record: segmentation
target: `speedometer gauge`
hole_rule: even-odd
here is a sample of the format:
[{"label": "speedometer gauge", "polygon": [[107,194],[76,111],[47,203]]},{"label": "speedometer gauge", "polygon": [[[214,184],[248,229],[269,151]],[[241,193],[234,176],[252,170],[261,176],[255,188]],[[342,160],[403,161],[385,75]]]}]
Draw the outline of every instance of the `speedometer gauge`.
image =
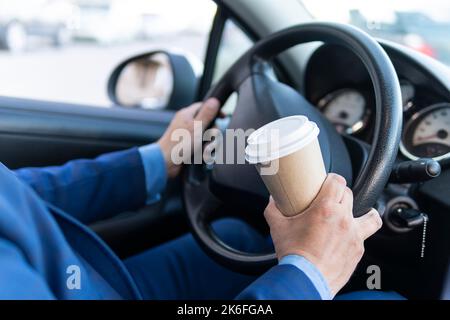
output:
[{"label": "speedometer gauge", "polygon": [[366,125],[367,115],[366,100],[362,93],[354,89],[343,89],[336,91],[329,94],[319,101],[318,105],[327,119],[334,124],[338,132],[343,132],[351,134],[361,130]]},{"label": "speedometer gauge", "polygon": [[411,159],[426,158],[432,158],[436,160],[440,160],[446,158],[450,158],[450,103],[442,103],[428,107],[413,115],[406,125],[402,140],[401,149],[404,155]]}]

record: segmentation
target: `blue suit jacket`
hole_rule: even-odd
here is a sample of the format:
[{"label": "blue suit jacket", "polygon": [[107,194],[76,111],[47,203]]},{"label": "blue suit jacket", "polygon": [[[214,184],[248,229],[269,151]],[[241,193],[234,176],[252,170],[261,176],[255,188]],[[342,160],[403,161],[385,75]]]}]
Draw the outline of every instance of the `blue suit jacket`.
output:
[{"label": "blue suit jacket", "polygon": [[[93,160],[76,160],[59,167],[35,168],[21,169],[13,172],[0,164],[0,299],[112,299],[116,298],[139,299],[141,296],[133,280],[123,264],[107,246],[90,230],[84,224],[107,218],[121,212],[138,208],[144,206],[147,197],[144,170],[141,157],[137,149],[107,154]],[[320,299],[319,294],[310,280],[302,271],[292,265],[279,265],[270,270],[258,279],[237,297],[241,299]],[[72,276],[79,273],[81,290],[74,290],[71,286]]]}]

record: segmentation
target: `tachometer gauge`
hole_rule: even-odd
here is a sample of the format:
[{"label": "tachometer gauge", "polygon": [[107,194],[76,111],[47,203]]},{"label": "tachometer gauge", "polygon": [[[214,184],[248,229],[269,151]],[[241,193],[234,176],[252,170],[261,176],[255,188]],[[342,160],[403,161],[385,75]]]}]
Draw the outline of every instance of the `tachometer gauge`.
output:
[{"label": "tachometer gauge", "polygon": [[338,132],[352,134],[357,132],[364,128],[366,124],[368,116],[368,111],[366,107],[366,100],[362,93],[354,89],[341,89],[327,95],[319,101],[318,105],[327,119],[334,124]]},{"label": "tachometer gauge", "polygon": [[402,153],[409,158],[414,160],[420,158],[431,158],[438,160],[450,158],[450,103],[440,103],[426,108],[413,115],[411,119],[406,123],[401,146]]}]

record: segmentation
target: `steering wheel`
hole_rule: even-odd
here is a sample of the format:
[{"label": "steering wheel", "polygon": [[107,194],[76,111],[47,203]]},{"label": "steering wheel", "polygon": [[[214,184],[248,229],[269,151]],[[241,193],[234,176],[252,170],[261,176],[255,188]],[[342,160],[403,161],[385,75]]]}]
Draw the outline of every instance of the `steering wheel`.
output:
[{"label": "steering wheel", "polygon": [[[377,42],[365,33],[351,26],[334,23],[308,23],[283,30],[259,41],[236,62],[210,91],[206,97],[217,97],[223,104],[233,92],[237,92],[238,100],[233,114],[228,125],[229,129],[256,129],[267,123],[280,118],[292,115],[304,115],[317,124],[320,129],[319,141],[327,172],[335,172],[345,177],[347,181],[352,181],[352,169],[350,156],[343,139],[328,120],[298,92],[292,88],[273,79],[267,72],[268,61],[287,49],[299,44],[315,41],[338,44],[346,47],[356,54],[365,65],[373,83],[376,102],[374,133],[370,153],[352,186],[354,197],[354,216],[358,217],[369,211],[376,202],[387,182],[397,154],[402,126],[402,103],[399,82],[394,68],[388,56]],[[183,177],[183,197],[186,211],[193,234],[205,251],[217,261],[230,269],[245,273],[255,273],[266,269],[276,263],[276,253],[254,253],[242,252],[230,247],[219,239],[211,227],[211,222],[221,216],[237,216],[255,225],[264,221],[262,213],[268,201],[269,194],[255,168],[249,164],[191,164],[186,166]],[[224,150],[230,141],[224,138]]]}]

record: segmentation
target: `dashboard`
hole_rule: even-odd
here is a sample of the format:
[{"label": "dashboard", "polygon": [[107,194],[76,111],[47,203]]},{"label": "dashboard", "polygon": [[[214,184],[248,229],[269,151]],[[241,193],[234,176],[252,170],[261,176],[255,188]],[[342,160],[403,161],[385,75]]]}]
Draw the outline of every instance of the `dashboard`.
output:
[{"label": "dashboard", "polygon": [[[403,290],[413,297],[448,297],[444,287],[445,279],[450,279],[450,267],[449,263],[450,241],[449,233],[450,217],[450,69],[434,60],[404,47],[388,42],[380,41],[393,64],[398,77],[401,89],[403,109],[403,127],[397,163],[424,158],[433,158],[441,163],[442,171],[439,177],[430,180],[413,183],[387,183],[379,202],[385,213],[383,219],[387,226],[393,221],[389,219],[389,214],[397,207],[412,208],[428,215],[427,236],[421,227],[404,233],[393,230],[387,227],[366,242],[366,247],[370,257],[366,258],[368,264],[375,264],[383,266],[383,270],[390,270],[389,280],[396,289]],[[365,66],[356,55],[344,47],[331,44],[322,44],[312,49],[304,69],[303,95],[328,118],[342,135],[353,139],[344,139],[352,150],[364,149],[367,151],[374,138],[376,104],[373,84]],[[418,259],[417,250],[423,243],[426,236],[427,259]],[[364,157],[356,156],[356,164]]]},{"label": "dashboard", "polygon": [[[372,82],[366,69],[358,57],[347,49],[341,46],[327,44],[319,47],[311,56],[306,69],[305,92],[306,98],[319,108],[322,112],[335,126],[338,132],[351,135],[370,143],[373,136],[374,124],[375,100]],[[434,74],[394,48],[385,48],[393,63],[399,78],[403,103],[403,128],[400,149],[400,158],[415,160],[422,158],[431,158],[443,162],[450,160],[450,96],[449,91]]]}]

